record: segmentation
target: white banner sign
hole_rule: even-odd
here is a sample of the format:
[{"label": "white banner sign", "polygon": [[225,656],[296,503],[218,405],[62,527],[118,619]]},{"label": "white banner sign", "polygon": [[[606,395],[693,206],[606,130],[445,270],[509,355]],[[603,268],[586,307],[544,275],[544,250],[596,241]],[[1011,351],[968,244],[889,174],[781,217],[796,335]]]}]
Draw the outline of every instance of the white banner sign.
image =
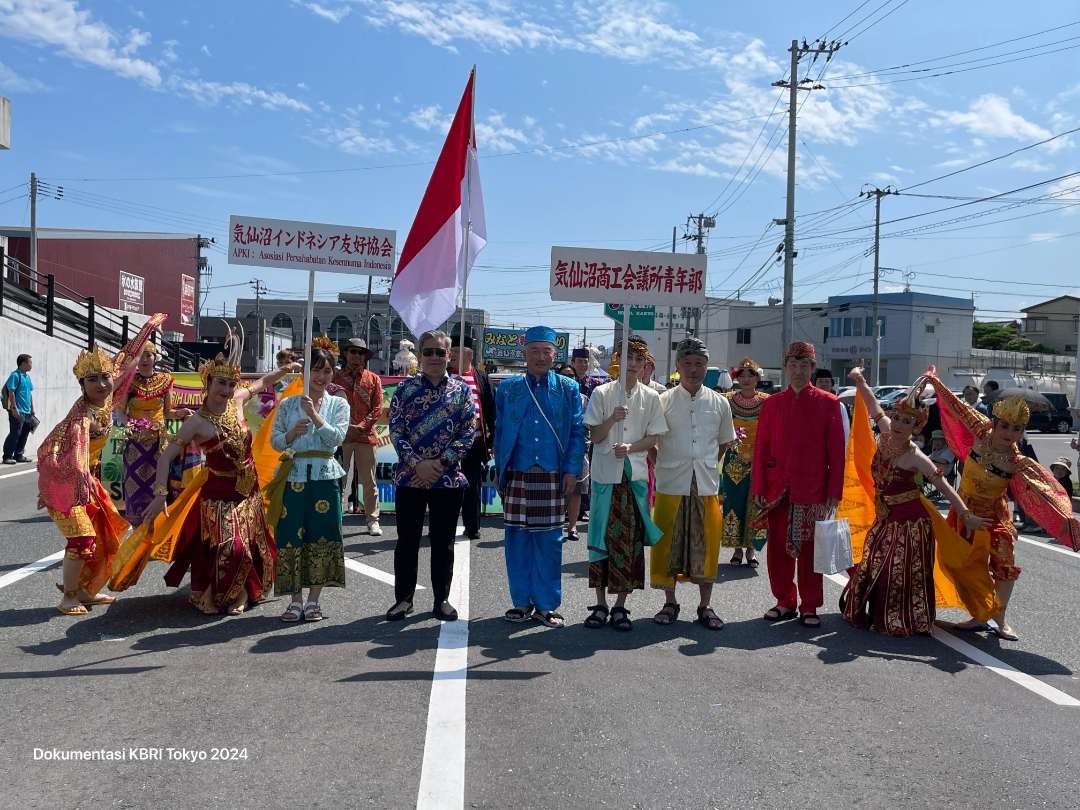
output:
[{"label": "white banner sign", "polygon": [[232,264],[392,277],[395,263],[396,231],[348,226],[248,217],[233,215],[230,219],[228,261]]},{"label": "white banner sign", "polygon": [[605,303],[651,304],[658,306],[703,306],[705,301],[706,256],[702,254],[685,254],[553,246],[551,251],[550,296],[552,300]]},{"label": "white banner sign", "polygon": [[144,277],[122,271],[119,275],[119,302],[118,309],[125,312],[144,314],[145,282]]}]

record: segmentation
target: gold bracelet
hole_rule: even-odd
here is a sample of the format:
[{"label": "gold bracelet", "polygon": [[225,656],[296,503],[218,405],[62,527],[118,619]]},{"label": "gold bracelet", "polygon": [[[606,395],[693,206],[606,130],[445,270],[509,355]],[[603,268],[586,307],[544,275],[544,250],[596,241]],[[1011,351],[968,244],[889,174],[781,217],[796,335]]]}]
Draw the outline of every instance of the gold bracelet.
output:
[{"label": "gold bracelet", "polygon": [[161,484],[155,483],[152,488],[153,495],[163,497],[167,496],[168,492],[168,486],[165,484]]}]

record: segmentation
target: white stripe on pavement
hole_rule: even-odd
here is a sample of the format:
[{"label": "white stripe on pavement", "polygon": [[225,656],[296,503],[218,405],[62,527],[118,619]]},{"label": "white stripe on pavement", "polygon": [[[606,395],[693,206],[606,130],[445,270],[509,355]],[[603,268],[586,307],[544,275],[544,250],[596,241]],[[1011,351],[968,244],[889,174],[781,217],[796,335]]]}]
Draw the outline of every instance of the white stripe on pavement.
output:
[{"label": "white stripe on pavement", "polygon": [[1021,535],[1017,538],[1023,542],[1047,550],[1068,555],[1076,559],[1080,560],[1080,555],[1067,546],[1041,541]]},{"label": "white stripe on pavement", "polygon": [[8,473],[0,476],[0,480],[9,478],[28,474],[36,472],[36,467],[31,467],[33,468],[21,470],[16,472]]},{"label": "white stripe on pavement", "polygon": [[[346,558],[345,563],[346,567],[358,573],[372,578],[390,585],[395,585],[395,576],[351,558]],[[424,586],[417,584],[416,590],[425,590]]]},{"label": "white stripe on pavement", "polygon": [[65,551],[60,551],[55,553],[14,571],[8,573],[0,577],[0,588],[8,586],[35,573],[51,568],[62,560]]},{"label": "white stripe on pavement", "polygon": [[440,631],[431,691],[423,761],[417,803],[418,810],[461,810],[464,806],[465,751],[466,741],[466,683],[468,662],[469,614],[469,542],[454,544],[455,559],[450,601],[458,610],[459,620],[452,622],[443,622]]},{"label": "white stripe on pavement", "polygon": [[[974,662],[1043,698],[1061,706],[1080,707],[1080,701],[1034,677],[1015,668],[951,634],[936,625],[932,630],[933,638],[960,653]],[[823,575],[827,579],[843,588],[848,582],[847,577],[841,574]]]},{"label": "white stripe on pavement", "polygon": [[935,626],[932,632],[934,638],[989,670],[1060,706],[1080,707],[1080,701],[1032,676],[1020,671],[940,628]]}]

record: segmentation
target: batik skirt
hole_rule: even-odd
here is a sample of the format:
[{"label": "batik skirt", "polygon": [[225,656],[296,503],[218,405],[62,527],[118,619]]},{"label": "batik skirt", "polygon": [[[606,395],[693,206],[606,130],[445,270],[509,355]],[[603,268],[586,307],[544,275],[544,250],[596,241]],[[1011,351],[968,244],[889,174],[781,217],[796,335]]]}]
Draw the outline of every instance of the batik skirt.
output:
[{"label": "batik skirt", "polygon": [[345,587],[345,561],[342,533],[341,493],[338,479],[301,482],[287,482],[282,501],[282,511],[275,528],[275,538],[277,549],[275,595],[299,594],[303,588],[322,587]]}]

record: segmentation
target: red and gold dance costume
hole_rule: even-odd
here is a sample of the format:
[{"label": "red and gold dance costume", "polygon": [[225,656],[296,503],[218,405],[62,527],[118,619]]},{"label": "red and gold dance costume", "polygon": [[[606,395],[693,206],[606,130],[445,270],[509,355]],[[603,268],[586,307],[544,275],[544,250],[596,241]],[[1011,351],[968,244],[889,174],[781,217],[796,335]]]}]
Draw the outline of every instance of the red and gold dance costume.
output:
[{"label": "red and gold dance costume", "polygon": [[[1021,569],[1015,564],[1014,549],[1017,535],[1007,497],[1009,493],[1031,518],[1058,542],[1080,552],[1080,522],[1073,516],[1070,499],[1051,472],[1033,460],[1021,454],[1015,444],[1003,452],[991,449],[992,420],[954,396],[936,376],[927,375],[925,379],[934,386],[948,445],[956,456],[965,460],[958,491],[966,506],[976,515],[989,521],[990,549],[988,564],[992,577],[998,582],[1018,579]],[[994,407],[994,415],[1012,424],[1025,425],[1030,415],[1028,407],[1019,397],[998,402]],[[952,508],[948,516],[948,523],[966,539],[972,536]]]},{"label": "red and gold dance costume", "polygon": [[[797,393],[790,387],[765,399],[760,412],[752,467],[751,496],[761,504],[768,531],[766,550],[770,586],[779,606],[785,610],[795,610],[798,600],[800,613],[812,613],[823,604],[823,576],[813,570],[814,527],[817,521],[828,518],[827,505],[829,501],[839,502],[843,493],[844,449],[843,425],[837,396],[808,384]],[[784,358],[815,359],[815,350],[811,344],[799,342],[788,348]]]},{"label": "red and gold dance costume", "polygon": [[136,373],[129,387],[127,399],[123,406],[127,417],[128,438],[124,450],[124,504],[126,516],[134,528],[141,524],[141,514],[153,499],[152,488],[155,480],[157,459],[167,442],[168,434],[165,423],[166,408],[174,381],[172,375],[158,371],[148,378]]},{"label": "red and gold dance costume", "polygon": [[[252,451],[252,436],[246,424],[242,421],[234,400],[229,401],[223,414],[213,414],[204,405],[198,415],[216,427],[216,437],[200,445],[206,457],[204,472],[195,478],[180,500],[191,504],[174,538],[166,536],[155,540],[154,558],[173,561],[165,577],[166,584],[177,588],[190,567],[191,574],[192,604],[204,613],[228,612],[245,603],[252,604],[262,600],[273,587],[276,550],[266,518]],[[205,363],[199,369],[207,387],[211,376],[225,376],[239,380],[239,368],[224,362],[220,359]]]},{"label": "red and gold dance costume", "polygon": [[[116,509],[99,478],[101,453],[109,437],[112,424],[113,393],[98,408],[83,397],[79,398],[65,417],[53,429],[37,450],[37,465],[40,500],[66,540],[65,557],[84,561],[79,587],[89,595],[97,594],[110,577],[114,559],[122,537],[129,527]],[[149,336],[165,319],[166,315],[156,314],[150,318],[133,341],[114,357],[95,345],[92,350],[81,352],[73,368],[74,376],[80,381],[89,374],[107,373],[113,377],[115,389],[123,391],[134,372],[134,366],[126,361],[138,355]]]}]

